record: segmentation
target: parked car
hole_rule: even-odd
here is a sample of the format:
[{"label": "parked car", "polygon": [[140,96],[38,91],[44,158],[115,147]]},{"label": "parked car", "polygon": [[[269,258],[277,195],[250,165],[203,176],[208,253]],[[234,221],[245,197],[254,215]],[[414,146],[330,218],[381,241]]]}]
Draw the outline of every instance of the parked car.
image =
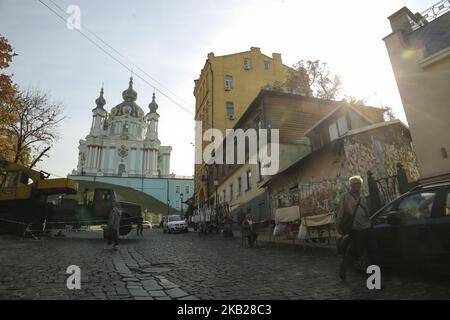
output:
[{"label": "parked car", "polygon": [[188,232],[188,225],[185,219],[184,219],[179,215],[170,215],[165,220],[163,225],[164,231],[165,232],[169,233],[184,232]]},{"label": "parked car", "polygon": [[409,267],[429,267],[437,271],[442,268],[447,270],[450,265],[450,181],[419,186],[406,193],[382,208],[371,217],[373,231],[375,252],[374,253],[375,261],[381,265],[405,265]]},{"label": "parked car", "polygon": [[146,229],[152,229],[153,227],[151,222],[147,221],[143,221],[143,228]]}]

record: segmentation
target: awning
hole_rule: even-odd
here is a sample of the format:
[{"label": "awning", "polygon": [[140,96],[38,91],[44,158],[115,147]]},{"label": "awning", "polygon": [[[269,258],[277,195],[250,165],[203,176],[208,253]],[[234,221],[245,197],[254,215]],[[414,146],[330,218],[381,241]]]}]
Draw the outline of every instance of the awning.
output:
[{"label": "awning", "polygon": [[299,206],[290,206],[292,207],[279,208],[276,210],[275,219],[276,222],[290,222],[300,220],[300,213]]},{"label": "awning", "polygon": [[303,218],[305,222],[307,227],[313,227],[326,225],[335,223],[335,217],[333,213],[328,213],[330,214],[323,214],[305,217]]}]

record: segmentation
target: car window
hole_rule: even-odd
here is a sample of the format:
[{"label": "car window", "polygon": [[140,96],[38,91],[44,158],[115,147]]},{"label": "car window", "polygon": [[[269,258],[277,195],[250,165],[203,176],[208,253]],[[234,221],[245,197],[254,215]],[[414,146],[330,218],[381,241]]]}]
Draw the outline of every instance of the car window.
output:
[{"label": "car window", "polygon": [[399,203],[398,208],[403,218],[407,220],[414,220],[427,218],[431,217],[431,213],[436,193],[437,192],[424,191],[426,192],[423,192],[412,194],[406,197]]},{"label": "car window", "polygon": [[181,221],[184,219],[180,219],[182,218],[178,216],[172,216],[171,218],[170,216],[168,221],[171,222],[177,221]]},{"label": "car window", "polygon": [[448,189],[447,192],[446,202],[445,209],[445,214],[446,216],[450,216],[450,189]]},{"label": "car window", "polygon": [[383,224],[387,223],[387,219],[389,212],[391,212],[393,209],[395,202],[386,207],[383,211],[374,218],[374,220],[373,220],[375,225],[379,224]]}]

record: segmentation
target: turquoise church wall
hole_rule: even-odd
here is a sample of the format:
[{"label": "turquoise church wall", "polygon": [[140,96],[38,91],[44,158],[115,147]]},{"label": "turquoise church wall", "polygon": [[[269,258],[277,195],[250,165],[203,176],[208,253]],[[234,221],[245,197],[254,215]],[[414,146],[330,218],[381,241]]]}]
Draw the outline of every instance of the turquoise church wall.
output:
[{"label": "turquoise church wall", "polygon": [[[183,201],[185,201],[193,196],[194,190],[194,183],[193,179],[161,178],[116,177],[100,176],[90,176],[72,175],[68,177],[75,180],[93,181],[128,187],[145,193],[152,196],[167,205],[167,200],[170,200],[170,206],[177,210],[181,210],[181,193],[183,193]],[[183,209],[185,213],[187,209],[187,205],[183,203]],[[166,212],[160,212],[164,214]]]}]

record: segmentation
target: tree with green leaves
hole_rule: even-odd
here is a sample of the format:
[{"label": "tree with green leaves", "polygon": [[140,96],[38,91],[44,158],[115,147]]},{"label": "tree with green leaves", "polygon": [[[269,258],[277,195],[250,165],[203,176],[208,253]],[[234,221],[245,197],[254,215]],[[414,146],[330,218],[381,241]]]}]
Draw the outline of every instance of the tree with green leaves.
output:
[{"label": "tree with green leaves", "polygon": [[287,77],[285,82],[277,82],[263,87],[263,89],[286,92],[290,93],[303,95],[328,100],[333,100],[337,99],[342,89],[342,82],[340,76],[333,74],[325,62],[320,62],[320,60],[308,61],[301,60],[292,66],[288,71]]}]

